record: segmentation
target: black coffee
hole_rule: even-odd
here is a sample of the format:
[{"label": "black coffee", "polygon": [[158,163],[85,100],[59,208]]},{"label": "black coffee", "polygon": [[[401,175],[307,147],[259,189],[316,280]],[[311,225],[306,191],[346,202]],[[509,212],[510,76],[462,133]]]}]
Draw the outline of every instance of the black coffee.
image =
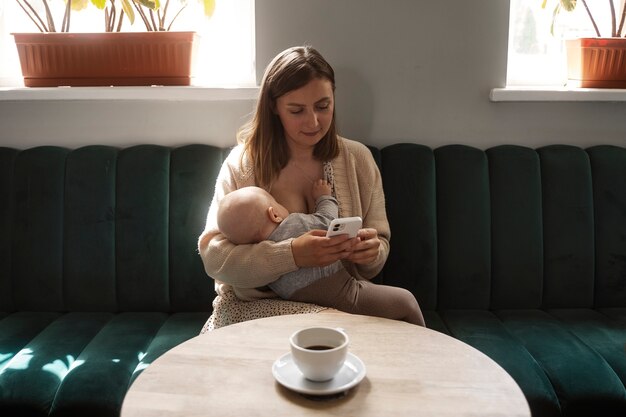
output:
[{"label": "black coffee", "polygon": [[312,346],[307,347],[304,349],[311,350],[326,350],[333,349],[333,347],[332,346],[320,345],[314,345]]}]

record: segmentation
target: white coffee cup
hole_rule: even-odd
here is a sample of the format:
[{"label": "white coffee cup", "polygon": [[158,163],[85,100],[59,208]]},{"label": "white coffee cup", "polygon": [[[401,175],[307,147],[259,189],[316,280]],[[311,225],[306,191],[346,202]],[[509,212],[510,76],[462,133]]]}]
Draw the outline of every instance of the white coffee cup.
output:
[{"label": "white coffee cup", "polygon": [[349,339],[346,333],[339,329],[324,327],[311,327],[299,330],[292,334],[290,338],[291,353],[294,363],[307,379],[318,382],[332,379],[339,371],[345,362],[348,350]]}]

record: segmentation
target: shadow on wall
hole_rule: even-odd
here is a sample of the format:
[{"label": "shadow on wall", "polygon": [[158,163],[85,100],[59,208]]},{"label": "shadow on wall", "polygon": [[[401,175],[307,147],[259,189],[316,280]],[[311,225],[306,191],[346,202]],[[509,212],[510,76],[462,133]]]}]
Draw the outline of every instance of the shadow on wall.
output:
[{"label": "shadow on wall", "polygon": [[363,141],[367,138],[371,137],[373,125],[374,113],[374,97],[372,88],[366,78],[354,68],[346,67],[335,68],[336,80],[336,113],[338,129],[338,133],[342,136],[359,141]]}]

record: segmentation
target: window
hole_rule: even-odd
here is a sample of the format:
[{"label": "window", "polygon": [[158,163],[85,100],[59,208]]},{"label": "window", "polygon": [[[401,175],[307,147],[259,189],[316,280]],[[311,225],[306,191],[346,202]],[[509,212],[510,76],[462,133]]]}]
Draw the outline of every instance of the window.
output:
[{"label": "window", "polygon": [[[578,37],[593,37],[597,36],[583,4],[582,0],[578,0],[575,10],[571,12],[563,11],[556,16],[552,32],[553,14],[559,0],[545,0],[546,6],[542,7],[543,0],[511,0],[510,11],[507,86],[564,86],[567,80],[564,39]],[[602,36],[611,36],[611,10],[606,0],[587,0],[586,2],[596,21]],[[613,0],[618,22],[621,17],[624,0]]]},{"label": "window", "polygon": [[[198,32],[201,40],[196,61],[194,85],[215,87],[244,86],[253,86],[255,82],[254,60],[255,56],[254,39],[254,0],[217,0],[213,16],[208,20],[204,17],[200,2],[193,0],[187,0],[187,5],[174,23],[172,30],[193,30]],[[23,86],[17,53],[11,32],[33,32],[38,30],[32,22],[21,9],[15,0],[0,0],[0,86]],[[87,9],[72,12],[71,32],[93,32],[104,26],[104,12],[90,5]],[[49,3],[59,26],[62,18],[65,0],[51,0]],[[123,31],[141,31],[146,29],[138,16],[133,26],[127,19],[123,24]],[[42,0],[30,0],[31,4],[43,10]],[[177,6],[180,0],[171,0],[169,15],[173,15],[171,8]]]}]

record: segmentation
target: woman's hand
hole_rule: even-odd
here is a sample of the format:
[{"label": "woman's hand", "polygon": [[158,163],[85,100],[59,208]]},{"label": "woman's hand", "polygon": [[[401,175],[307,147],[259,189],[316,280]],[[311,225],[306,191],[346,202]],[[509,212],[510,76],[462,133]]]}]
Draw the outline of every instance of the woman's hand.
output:
[{"label": "woman's hand", "polygon": [[329,265],[338,260],[348,258],[359,242],[359,238],[349,238],[348,235],[340,235],[328,238],[325,230],[312,230],[292,240],[292,251],[296,265],[299,267],[320,267]]},{"label": "woman's hand", "polygon": [[360,240],[355,244],[350,255],[346,258],[356,264],[360,264],[365,265],[373,263],[377,260],[379,253],[379,248],[381,244],[377,230],[373,228],[367,228],[363,229],[360,229],[356,239]]}]

